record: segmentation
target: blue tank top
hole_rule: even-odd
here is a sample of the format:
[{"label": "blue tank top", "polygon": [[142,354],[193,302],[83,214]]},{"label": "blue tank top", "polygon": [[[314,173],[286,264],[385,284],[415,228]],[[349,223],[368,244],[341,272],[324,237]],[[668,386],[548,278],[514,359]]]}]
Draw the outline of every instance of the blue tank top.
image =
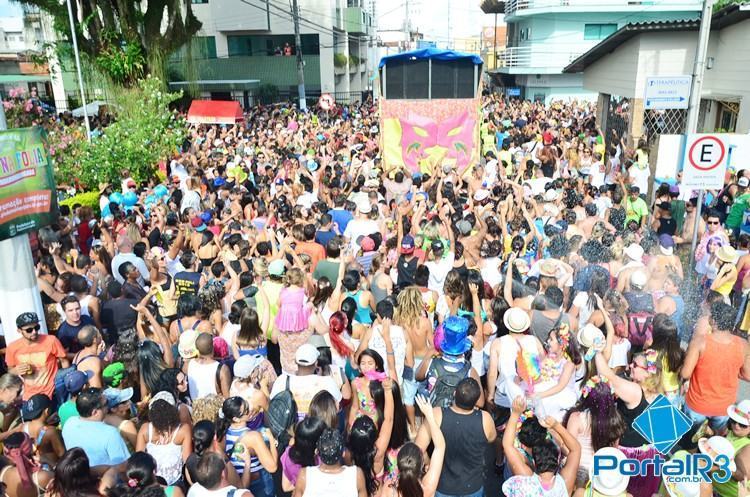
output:
[{"label": "blue tank top", "polygon": [[355,316],[356,321],[362,324],[372,324],[372,321],[369,307],[364,307],[361,305],[360,298],[363,290],[360,290],[355,293],[350,292],[346,292],[345,295],[354,299],[357,305],[357,310]]},{"label": "blue tank top", "polygon": [[[247,427],[239,428],[233,428],[231,427],[227,430],[225,450],[227,455],[230,459],[230,461],[239,475],[243,475],[245,465],[241,455],[245,448],[236,447],[237,443],[242,437],[243,435],[251,430]],[[258,456],[251,456],[251,464],[250,466],[251,472],[258,472],[262,467],[257,457]]]},{"label": "blue tank top", "polygon": [[253,349],[244,349],[238,348],[238,352],[240,356],[253,355],[260,355],[267,358],[267,346],[264,346]]}]

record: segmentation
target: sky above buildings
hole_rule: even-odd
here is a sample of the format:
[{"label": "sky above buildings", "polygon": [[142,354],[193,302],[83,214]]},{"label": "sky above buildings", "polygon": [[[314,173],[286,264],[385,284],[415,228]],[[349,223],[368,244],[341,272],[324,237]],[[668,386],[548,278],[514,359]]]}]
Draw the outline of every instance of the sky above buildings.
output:
[{"label": "sky above buildings", "polygon": [[[424,35],[424,39],[428,41],[436,41],[439,45],[443,45],[453,39],[480,36],[482,27],[492,25],[494,16],[484,14],[479,7],[479,0],[462,1],[458,0],[408,0],[410,22],[413,31],[417,30]],[[406,2],[402,0],[377,0],[378,30],[403,30],[406,13]]]},{"label": "sky above buildings", "polygon": [[8,0],[0,0],[0,17],[13,17],[22,15],[22,10],[19,5]]}]

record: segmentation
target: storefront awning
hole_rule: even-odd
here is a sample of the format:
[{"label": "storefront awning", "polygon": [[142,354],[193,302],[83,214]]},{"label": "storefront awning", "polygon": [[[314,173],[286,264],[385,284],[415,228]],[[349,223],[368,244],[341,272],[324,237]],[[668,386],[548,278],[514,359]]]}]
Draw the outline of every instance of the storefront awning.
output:
[{"label": "storefront awning", "polygon": [[187,121],[191,123],[204,124],[233,124],[243,120],[243,113],[238,101],[197,100],[193,100],[188,113]]}]

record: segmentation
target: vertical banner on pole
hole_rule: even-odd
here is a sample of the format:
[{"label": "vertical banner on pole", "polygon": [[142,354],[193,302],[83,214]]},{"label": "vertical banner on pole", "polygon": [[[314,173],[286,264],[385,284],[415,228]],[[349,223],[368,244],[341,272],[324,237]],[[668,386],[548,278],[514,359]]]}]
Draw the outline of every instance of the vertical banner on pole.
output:
[{"label": "vertical banner on pole", "polygon": [[41,320],[42,332],[47,330],[41,298],[37,285],[33,259],[27,233],[52,223],[57,217],[56,191],[51,160],[47,150],[44,132],[41,127],[0,131],[0,295],[0,316],[6,343],[12,343],[18,336],[15,324],[16,317],[23,312],[32,311],[37,313]]},{"label": "vertical banner on pole", "polygon": [[45,147],[44,129],[37,127],[0,131],[0,240],[10,238],[35,230],[52,223],[56,216],[57,208],[53,170],[50,158]]}]

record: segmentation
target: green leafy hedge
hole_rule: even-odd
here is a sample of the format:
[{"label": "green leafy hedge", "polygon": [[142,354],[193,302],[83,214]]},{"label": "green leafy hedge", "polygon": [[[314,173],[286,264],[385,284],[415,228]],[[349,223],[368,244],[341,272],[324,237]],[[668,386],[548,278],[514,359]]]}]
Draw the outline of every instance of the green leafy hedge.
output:
[{"label": "green leafy hedge", "polygon": [[82,206],[88,206],[92,208],[95,212],[99,212],[99,196],[100,196],[98,191],[91,192],[87,192],[81,193],[69,198],[64,200],[59,203],[61,205],[65,205],[69,206],[72,210],[74,204],[79,204]]}]

